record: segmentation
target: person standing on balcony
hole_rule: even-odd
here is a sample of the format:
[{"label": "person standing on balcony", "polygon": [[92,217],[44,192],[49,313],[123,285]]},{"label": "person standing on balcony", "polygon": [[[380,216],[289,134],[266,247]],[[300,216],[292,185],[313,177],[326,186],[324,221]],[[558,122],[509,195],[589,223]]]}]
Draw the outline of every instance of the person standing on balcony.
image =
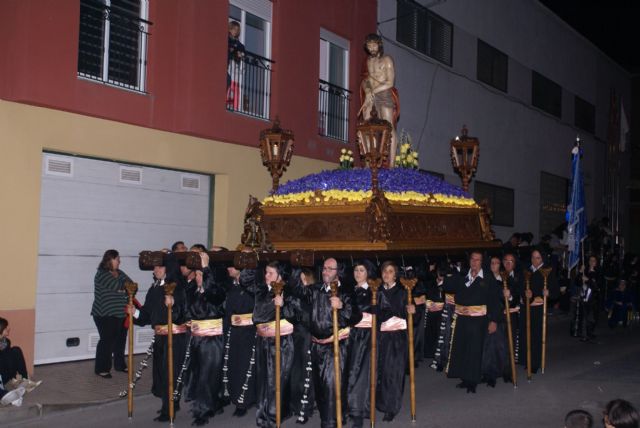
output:
[{"label": "person standing on balcony", "polygon": [[240,42],[239,38],[241,29],[240,24],[236,21],[230,21],[228,25],[228,60],[227,83],[227,89],[230,88],[232,80],[238,81],[237,77],[232,79],[232,72],[237,75],[239,68],[237,64],[243,59],[245,51],[245,46]]}]

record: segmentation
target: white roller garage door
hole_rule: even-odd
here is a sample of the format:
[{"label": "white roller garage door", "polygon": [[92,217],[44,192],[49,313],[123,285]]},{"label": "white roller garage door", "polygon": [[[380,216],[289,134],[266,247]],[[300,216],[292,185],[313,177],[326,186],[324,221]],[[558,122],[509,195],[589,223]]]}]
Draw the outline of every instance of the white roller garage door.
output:
[{"label": "white roller garage door", "polygon": [[[118,249],[121,256],[121,268],[141,287],[138,297],[141,302],[151,282],[151,272],[140,272],[137,262],[137,255],[141,250],[166,248],[179,239],[190,245],[197,243],[207,244],[212,180],[212,176],[71,156],[43,153],[37,296],[36,305],[35,364],[94,358],[98,337],[96,328],[90,313],[93,297],[93,278],[105,249]],[[145,351],[153,334],[149,328],[136,328],[135,352]]]}]

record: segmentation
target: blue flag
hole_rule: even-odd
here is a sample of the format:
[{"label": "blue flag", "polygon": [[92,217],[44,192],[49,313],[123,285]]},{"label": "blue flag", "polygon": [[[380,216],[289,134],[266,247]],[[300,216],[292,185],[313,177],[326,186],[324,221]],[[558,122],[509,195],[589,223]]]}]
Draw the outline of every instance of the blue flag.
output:
[{"label": "blue flag", "polygon": [[580,247],[587,234],[587,223],[585,207],[585,203],[583,179],[581,165],[581,160],[582,150],[578,142],[572,151],[572,172],[570,202],[566,213],[568,236],[567,244],[569,253],[568,266],[569,271],[577,265],[580,258]]}]

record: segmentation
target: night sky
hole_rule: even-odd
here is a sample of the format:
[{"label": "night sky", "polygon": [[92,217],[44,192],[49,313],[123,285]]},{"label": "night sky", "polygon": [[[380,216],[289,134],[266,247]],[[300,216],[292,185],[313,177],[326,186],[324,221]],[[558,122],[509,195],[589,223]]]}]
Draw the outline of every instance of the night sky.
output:
[{"label": "night sky", "polygon": [[578,0],[540,0],[540,2],[553,11],[562,19],[591,41],[610,57],[634,75],[640,73],[640,34],[636,27],[640,21],[640,0],[614,0],[600,1]]}]

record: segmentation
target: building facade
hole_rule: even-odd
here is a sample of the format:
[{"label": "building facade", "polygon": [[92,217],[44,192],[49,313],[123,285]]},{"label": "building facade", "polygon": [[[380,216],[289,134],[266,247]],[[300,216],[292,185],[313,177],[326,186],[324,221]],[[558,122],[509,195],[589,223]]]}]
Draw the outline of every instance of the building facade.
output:
[{"label": "building facade", "polygon": [[[477,201],[488,199],[493,210],[493,228],[500,239],[508,239],[513,232],[533,232],[535,243],[564,220],[571,169],[570,152],[578,135],[582,141],[587,214],[589,221],[607,214],[608,197],[607,188],[607,145],[612,93],[622,101],[626,112],[630,112],[631,79],[628,73],[536,0],[498,0],[483,2],[460,0],[398,0],[379,3],[379,31],[385,42],[385,52],[393,56],[402,109],[398,127],[408,132],[419,151],[421,168],[444,175],[449,182],[460,183],[459,178],[453,174],[448,153],[450,140],[459,134],[463,124],[480,140],[480,157],[478,170],[470,189]],[[623,194],[629,175],[629,150],[621,154],[619,168],[622,192],[619,221],[621,230],[628,230],[628,201]]]},{"label": "building facade", "polygon": [[[301,2],[294,0],[164,1],[132,0],[6,0],[0,18],[0,144],[5,162],[0,181],[2,235],[8,244],[0,252],[7,274],[1,286],[0,315],[10,320],[14,343],[24,348],[29,362],[44,363],[93,357],[98,334],[90,316],[95,270],[104,251],[112,247],[121,251],[122,269],[140,284],[142,296],[151,280],[149,273],[139,271],[136,261],[139,250],[169,247],[176,240],[233,247],[240,241],[244,212],[249,196],[266,197],[271,181],[257,150],[259,133],[278,116],[283,127],[293,130],[296,139],[294,157],[284,179],[294,178],[335,165],[341,149],[354,136],[356,105],[350,100],[364,57],[362,42],[364,35],[375,30],[377,8],[375,0]],[[228,33],[229,21],[238,21],[245,54],[230,59]],[[135,340],[137,350],[145,349],[151,332],[140,328]]]}]

